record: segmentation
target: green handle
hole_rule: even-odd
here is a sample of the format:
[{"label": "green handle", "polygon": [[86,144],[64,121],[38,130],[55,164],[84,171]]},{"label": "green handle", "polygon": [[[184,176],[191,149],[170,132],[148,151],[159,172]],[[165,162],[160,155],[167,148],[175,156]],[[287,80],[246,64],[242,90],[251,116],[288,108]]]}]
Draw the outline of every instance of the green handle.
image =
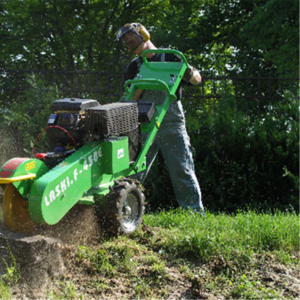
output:
[{"label": "green handle", "polygon": [[148,60],[147,62],[146,54],[149,53],[170,53],[175,54],[181,57],[182,60],[184,64],[188,65],[188,63],[185,57],[180,51],[172,49],[147,49],[149,50],[145,50],[142,54],[142,58],[144,63],[149,64]]},{"label": "green handle", "polygon": [[139,86],[144,86],[140,89],[147,89],[147,86],[143,85],[146,84],[144,83],[149,84],[148,87],[152,86],[150,87],[157,86],[159,90],[165,90],[170,96],[170,91],[168,85],[163,81],[159,79],[146,78],[144,79],[136,79],[128,80],[126,81],[124,86],[126,93],[129,93],[129,87],[127,87],[131,84],[135,84],[135,85],[138,90]]}]

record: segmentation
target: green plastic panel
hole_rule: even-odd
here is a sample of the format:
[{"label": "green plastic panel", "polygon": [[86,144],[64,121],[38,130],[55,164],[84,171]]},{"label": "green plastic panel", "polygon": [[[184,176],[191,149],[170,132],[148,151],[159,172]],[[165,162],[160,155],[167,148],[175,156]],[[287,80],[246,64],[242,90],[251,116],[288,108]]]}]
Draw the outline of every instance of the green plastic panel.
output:
[{"label": "green plastic panel", "polygon": [[103,148],[104,166],[104,173],[109,174],[114,174],[126,169],[128,169],[129,165],[128,139],[128,137],[119,137],[115,138],[111,138],[104,142],[105,147]]},{"label": "green plastic panel", "polygon": [[128,173],[129,166],[128,143],[127,137],[123,137],[99,142],[92,142],[85,145],[57,166],[40,178],[34,182],[30,192],[29,203],[29,211],[32,218],[36,223],[45,223],[52,225],[60,221],[75,204],[83,198],[92,194],[95,185],[95,192],[99,191],[99,180],[104,177],[107,181],[104,191],[108,192],[109,186],[113,184],[113,180],[117,177],[107,174],[115,171]]}]

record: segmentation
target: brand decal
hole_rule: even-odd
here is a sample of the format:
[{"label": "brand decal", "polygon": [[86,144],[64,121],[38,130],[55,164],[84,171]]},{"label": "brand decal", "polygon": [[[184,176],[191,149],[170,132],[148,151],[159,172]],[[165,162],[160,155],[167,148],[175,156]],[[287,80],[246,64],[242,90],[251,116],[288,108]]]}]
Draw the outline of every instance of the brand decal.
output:
[{"label": "brand decal", "polygon": [[50,191],[48,195],[44,197],[45,205],[48,206],[65,192],[67,191],[70,186],[71,186],[77,181],[80,174],[84,174],[84,171],[86,171],[93,166],[94,163],[97,163],[98,159],[103,156],[102,155],[102,148],[100,147],[99,149],[95,151],[90,155],[86,157],[83,158],[83,167],[82,169],[76,168],[73,170],[73,176],[67,176],[58,184],[57,184],[55,188]]},{"label": "brand decal", "polygon": [[124,157],[124,149],[122,148],[118,150],[117,153],[117,158],[119,159]]}]

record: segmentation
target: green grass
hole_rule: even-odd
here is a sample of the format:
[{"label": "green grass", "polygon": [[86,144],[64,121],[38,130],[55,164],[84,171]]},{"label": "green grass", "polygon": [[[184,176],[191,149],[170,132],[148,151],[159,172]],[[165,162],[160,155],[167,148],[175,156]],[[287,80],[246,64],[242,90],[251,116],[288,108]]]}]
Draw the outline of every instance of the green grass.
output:
[{"label": "green grass", "polygon": [[[70,246],[66,273],[59,280],[53,281],[46,291],[48,300],[65,299],[114,298],[131,299],[151,299],[180,298],[194,299],[198,298],[213,299],[222,297],[233,299],[293,299],[300,296],[298,291],[292,285],[297,283],[299,271],[299,216],[291,212],[264,213],[248,212],[241,212],[231,215],[206,213],[205,218],[193,212],[179,209],[144,215],[144,225],[131,235],[102,240],[95,244],[80,246]],[[6,286],[2,284],[1,289],[8,294]]]},{"label": "green grass", "polygon": [[170,253],[175,253],[180,256],[190,255],[204,262],[208,261],[213,257],[217,256],[229,261],[232,260],[239,264],[248,261],[252,255],[268,251],[291,252],[299,249],[299,219],[296,214],[279,212],[272,214],[249,212],[242,212],[232,215],[207,213],[204,218],[190,211],[179,210],[175,211],[171,211],[145,216],[145,223],[151,226],[169,229],[161,246]]}]

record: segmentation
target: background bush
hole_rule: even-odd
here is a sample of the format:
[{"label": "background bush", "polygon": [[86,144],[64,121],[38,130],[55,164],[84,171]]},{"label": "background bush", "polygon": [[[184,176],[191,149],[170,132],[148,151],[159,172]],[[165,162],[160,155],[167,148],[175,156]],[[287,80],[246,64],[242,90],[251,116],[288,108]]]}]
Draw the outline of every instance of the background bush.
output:
[{"label": "background bush", "polygon": [[[241,104],[232,96],[225,94],[215,106],[214,110],[207,109],[199,111],[192,117],[187,114],[187,124],[192,144],[195,149],[195,168],[202,190],[204,206],[213,211],[225,211],[232,212],[238,209],[253,208],[262,210],[277,209],[285,210],[292,209],[299,211],[298,197],[299,193],[299,172],[298,168],[299,156],[299,143],[298,132],[299,110],[298,97],[287,91],[284,98],[280,101],[273,101],[261,106],[259,112],[253,108],[247,111],[237,107]],[[152,208],[163,207],[170,205],[177,207],[172,191],[172,186],[167,174],[166,168],[161,160],[158,160],[150,173],[145,185]]]},{"label": "background bush", "polygon": [[[13,139],[14,141],[10,143],[11,150],[12,148],[19,148],[14,150],[20,153],[26,152],[25,153],[30,154],[35,141],[41,130],[46,127],[51,111],[52,102],[57,99],[60,99],[61,95],[60,94],[55,86],[46,87],[41,79],[34,75],[28,75],[27,80],[28,87],[24,93],[24,100],[19,102],[14,102],[10,107],[6,108],[0,123],[0,130],[2,133],[3,140],[9,141]],[[43,139],[46,135],[42,135],[40,143],[43,143]]]}]

